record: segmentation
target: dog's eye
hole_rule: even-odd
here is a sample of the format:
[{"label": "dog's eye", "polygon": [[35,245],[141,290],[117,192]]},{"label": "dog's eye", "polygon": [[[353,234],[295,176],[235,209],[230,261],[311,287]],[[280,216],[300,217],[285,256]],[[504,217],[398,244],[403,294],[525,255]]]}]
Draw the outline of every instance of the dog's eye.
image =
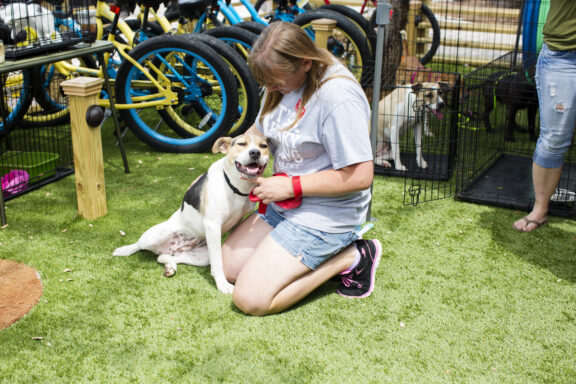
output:
[{"label": "dog's eye", "polygon": [[433,96],[432,92],[430,92],[426,94],[426,97],[430,98],[434,97]]},{"label": "dog's eye", "polygon": [[248,145],[244,142],[238,142],[237,145],[240,146],[245,146]]},{"label": "dog's eye", "polygon": [[266,144],[260,144],[260,148],[266,149],[267,147],[268,149],[268,145]]}]

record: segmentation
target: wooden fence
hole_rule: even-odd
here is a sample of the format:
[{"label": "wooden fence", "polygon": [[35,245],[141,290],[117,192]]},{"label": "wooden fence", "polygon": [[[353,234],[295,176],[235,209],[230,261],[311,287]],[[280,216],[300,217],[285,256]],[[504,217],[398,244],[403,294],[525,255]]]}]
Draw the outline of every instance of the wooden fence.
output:
[{"label": "wooden fence", "polygon": [[[523,0],[477,0],[443,1],[419,0],[410,3],[424,3],[432,10],[440,26],[441,32],[441,40],[439,49],[432,62],[437,64],[476,67],[487,63],[506,53],[514,50],[517,44],[520,51],[523,45],[520,38],[517,43],[520,7]],[[430,25],[424,22],[419,25],[419,30],[413,34],[409,33],[409,46],[415,46],[416,52],[424,50],[432,40],[425,31]],[[330,0],[330,4],[337,4],[349,6],[358,11],[366,0]],[[367,0],[366,10],[364,16],[368,18],[375,9],[371,1]],[[324,0],[309,0],[310,6],[315,7],[325,4]],[[518,5],[512,9],[508,7],[510,3]],[[238,8],[242,5],[237,0]]]}]

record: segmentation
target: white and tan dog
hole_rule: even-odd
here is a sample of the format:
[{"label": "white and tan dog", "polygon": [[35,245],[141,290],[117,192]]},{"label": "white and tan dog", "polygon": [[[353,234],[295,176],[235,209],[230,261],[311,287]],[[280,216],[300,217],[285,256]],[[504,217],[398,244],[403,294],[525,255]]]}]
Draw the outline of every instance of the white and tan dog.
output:
[{"label": "white and tan dog", "polygon": [[429,166],[422,156],[422,132],[428,136],[433,136],[429,129],[429,112],[438,118],[442,118],[441,110],[444,104],[442,97],[442,85],[438,83],[431,83],[426,82],[410,85],[400,86],[385,97],[379,102],[378,119],[378,145],[375,163],[385,167],[391,167],[389,160],[394,161],[395,170],[404,171],[408,169],[401,163],[400,152],[400,140],[409,130],[413,130],[416,150],[416,157],[417,165],[424,170]]},{"label": "white and tan dog", "polygon": [[232,294],[233,286],[225,278],[222,265],[221,236],[232,228],[249,212],[254,208],[254,203],[249,201],[248,194],[256,185],[256,179],[264,172],[270,157],[268,145],[265,139],[259,136],[246,134],[232,139],[228,137],[220,138],[216,141],[212,149],[214,153],[221,152],[227,155],[211,165],[207,172],[198,178],[189,188],[179,209],[167,220],[152,227],[143,233],[136,243],[118,248],[113,252],[113,256],[128,256],[140,250],[148,250],[158,255],[157,261],[165,265],[164,275],[173,276],[179,263],[197,266],[211,265],[211,273],[219,290],[224,293]]}]

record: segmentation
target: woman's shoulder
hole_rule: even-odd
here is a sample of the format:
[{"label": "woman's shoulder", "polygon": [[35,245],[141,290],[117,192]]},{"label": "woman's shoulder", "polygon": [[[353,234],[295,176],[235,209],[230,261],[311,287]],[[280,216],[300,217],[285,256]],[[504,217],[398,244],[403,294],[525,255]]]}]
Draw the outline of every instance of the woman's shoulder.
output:
[{"label": "woman's shoulder", "polygon": [[326,71],[323,76],[321,82],[322,84],[321,88],[327,87],[331,87],[340,86],[343,84],[349,83],[349,85],[353,85],[357,83],[352,73],[345,67],[341,64],[332,64]]},{"label": "woman's shoulder", "polygon": [[345,77],[354,78],[354,76],[350,70],[338,59],[334,58],[333,63],[329,66],[324,74],[323,79],[324,80],[332,78],[343,78]]},{"label": "woman's shoulder", "polygon": [[365,96],[363,89],[350,71],[341,64],[337,64],[330,67],[326,73],[322,81],[322,85],[320,91],[323,100],[325,101],[329,100],[340,101],[347,98],[352,95],[361,96],[361,97]]}]

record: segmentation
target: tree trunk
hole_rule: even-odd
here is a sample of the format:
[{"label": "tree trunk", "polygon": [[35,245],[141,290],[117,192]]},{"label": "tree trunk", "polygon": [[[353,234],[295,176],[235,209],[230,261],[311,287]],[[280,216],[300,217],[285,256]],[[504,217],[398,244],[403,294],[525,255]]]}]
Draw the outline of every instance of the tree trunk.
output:
[{"label": "tree trunk", "polygon": [[385,27],[384,48],[383,55],[381,91],[391,91],[397,84],[396,77],[396,71],[400,63],[403,51],[402,37],[400,31],[406,28],[410,0],[393,0],[389,2],[393,8],[393,13],[390,24]]}]

